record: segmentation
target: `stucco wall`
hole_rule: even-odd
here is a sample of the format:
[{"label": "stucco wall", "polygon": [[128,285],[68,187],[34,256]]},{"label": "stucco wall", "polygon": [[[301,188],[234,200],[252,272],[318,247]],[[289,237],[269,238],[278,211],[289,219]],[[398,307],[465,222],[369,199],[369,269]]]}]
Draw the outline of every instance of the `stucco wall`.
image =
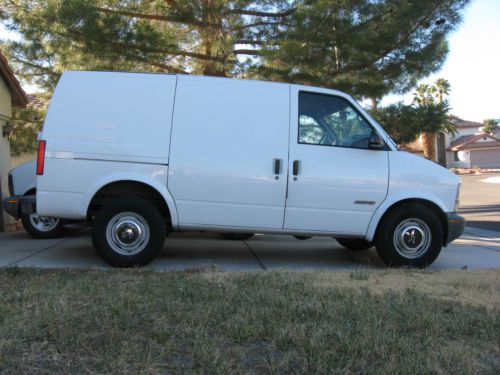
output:
[{"label": "stucco wall", "polygon": [[458,151],[458,157],[461,161],[455,161],[454,158],[454,152],[452,151],[447,151],[446,153],[447,165],[448,168],[469,168],[470,166],[470,154],[468,150],[464,150],[462,151]]},{"label": "stucco wall", "polygon": [[[0,176],[2,199],[8,195],[8,172],[10,169],[10,147],[8,139],[2,135],[2,128],[11,117],[11,94],[9,89],[3,78],[0,77]],[[4,222],[7,224],[12,223],[11,217],[2,212],[0,214],[4,216]]]}]

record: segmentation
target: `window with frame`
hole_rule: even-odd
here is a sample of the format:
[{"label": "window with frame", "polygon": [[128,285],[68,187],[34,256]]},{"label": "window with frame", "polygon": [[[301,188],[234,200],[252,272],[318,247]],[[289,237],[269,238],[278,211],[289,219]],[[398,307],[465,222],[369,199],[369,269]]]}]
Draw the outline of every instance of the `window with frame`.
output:
[{"label": "window with frame", "polygon": [[348,101],[340,97],[328,95],[304,92],[299,92],[299,127],[298,142],[302,144],[307,144],[355,148],[368,149],[369,142],[372,131],[372,127]]}]

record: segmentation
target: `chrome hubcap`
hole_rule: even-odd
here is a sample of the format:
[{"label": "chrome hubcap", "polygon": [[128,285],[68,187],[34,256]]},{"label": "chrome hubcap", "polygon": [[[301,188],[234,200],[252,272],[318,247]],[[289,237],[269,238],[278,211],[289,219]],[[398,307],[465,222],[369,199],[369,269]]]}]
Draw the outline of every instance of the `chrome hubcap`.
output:
[{"label": "chrome hubcap", "polygon": [[114,251],[122,255],[133,255],[142,251],[147,245],[149,241],[150,235],[149,227],[147,221],[141,216],[132,212],[125,212],[115,215],[109,222],[106,231],[107,242]]},{"label": "chrome hubcap", "polygon": [[57,218],[51,217],[47,217],[39,216],[35,213],[34,213],[29,216],[30,224],[37,230],[41,232],[48,232],[56,228],[59,223],[59,219]]},{"label": "chrome hubcap", "polygon": [[422,220],[414,218],[410,218],[405,220],[398,225],[394,233],[393,241],[397,252],[402,256],[408,259],[414,259],[420,257],[429,249],[431,241],[431,232],[429,226]]}]

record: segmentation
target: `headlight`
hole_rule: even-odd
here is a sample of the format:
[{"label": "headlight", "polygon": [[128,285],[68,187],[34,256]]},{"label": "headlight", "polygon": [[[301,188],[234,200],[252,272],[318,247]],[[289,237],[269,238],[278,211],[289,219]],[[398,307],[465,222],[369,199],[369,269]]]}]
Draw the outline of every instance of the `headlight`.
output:
[{"label": "headlight", "polygon": [[458,183],[457,187],[456,196],[454,211],[455,212],[457,212],[459,206],[460,196],[461,183]]}]

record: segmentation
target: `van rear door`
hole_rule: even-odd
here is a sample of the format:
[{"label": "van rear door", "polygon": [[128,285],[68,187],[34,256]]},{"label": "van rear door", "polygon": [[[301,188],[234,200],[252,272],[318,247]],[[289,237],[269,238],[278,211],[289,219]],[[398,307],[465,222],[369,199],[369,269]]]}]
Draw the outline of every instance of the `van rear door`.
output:
[{"label": "van rear door", "polygon": [[173,121],[169,170],[168,187],[176,202],[180,227],[188,228],[209,226],[218,227],[271,228],[282,229],[283,223],[287,178],[289,119],[289,85],[282,84],[235,80],[207,77],[179,76],[177,85]]},{"label": "van rear door", "polygon": [[333,95],[326,93],[307,91],[297,86],[291,86],[291,111],[289,177],[284,229],[337,233],[345,235],[364,235],[374,211],[386,197],[388,185],[388,152],[386,147],[375,150],[368,147],[370,137],[374,129],[354,103],[346,95]]}]

